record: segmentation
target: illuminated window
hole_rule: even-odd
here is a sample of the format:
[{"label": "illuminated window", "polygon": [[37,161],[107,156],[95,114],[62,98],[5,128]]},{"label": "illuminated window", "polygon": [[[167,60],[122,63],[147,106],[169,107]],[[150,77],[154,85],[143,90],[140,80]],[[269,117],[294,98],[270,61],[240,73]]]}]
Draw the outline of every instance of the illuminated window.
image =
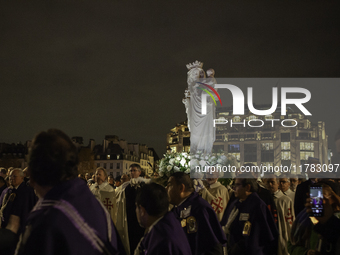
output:
[{"label": "illuminated window", "polygon": [[229,144],[228,147],[228,152],[240,152],[240,144]]},{"label": "illuminated window", "polygon": [[240,116],[236,116],[233,118],[233,122],[240,122],[241,120]]},{"label": "illuminated window", "polygon": [[262,143],[261,145],[261,149],[264,150],[273,150],[273,143]]},{"label": "illuminated window", "polygon": [[281,160],[290,160],[291,159],[291,155],[290,151],[283,151],[285,152],[281,152]]},{"label": "illuminated window", "polygon": [[107,159],[110,159],[110,155],[107,155]]},{"label": "illuminated window", "polygon": [[314,143],[304,142],[300,142],[300,150],[304,151],[302,150],[310,151],[314,151]]},{"label": "illuminated window", "polygon": [[281,142],[281,150],[290,150],[290,142]]},{"label": "illuminated window", "polygon": [[257,119],[257,117],[253,115],[251,115],[250,117],[249,115],[249,120],[253,120]]},{"label": "illuminated window", "polygon": [[177,148],[175,147],[171,147],[171,152],[176,152],[177,150]]},{"label": "illuminated window", "polygon": [[300,153],[300,160],[308,160],[309,157],[314,157],[314,152],[303,151],[301,152]]}]

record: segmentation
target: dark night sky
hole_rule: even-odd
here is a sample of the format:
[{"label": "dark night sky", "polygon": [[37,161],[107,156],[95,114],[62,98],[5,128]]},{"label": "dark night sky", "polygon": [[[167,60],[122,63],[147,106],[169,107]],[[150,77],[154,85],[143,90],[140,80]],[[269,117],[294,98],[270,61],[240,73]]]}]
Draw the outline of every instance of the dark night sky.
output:
[{"label": "dark night sky", "polygon": [[[159,155],[165,152],[166,134],[177,123],[186,119],[184,106],[181,101],[186,87],[186,64],[198,60],[204,62],[204,69],[214,68],[218,77],[339,77],[340,42],[338,6],[335,1],[158,1],[88,1],[49,1],[31,2],[2,1],[0,11],[0,78],[1,90],[0,97],[1,109],[0,142],[24,142],[30,139],[38,132],[52,127],[62,129],[70,136],[83,136],[86,143],[90,137],[100,144],[105,135],[114,134],[130,142],[146,143],[150,147],[154,147]],[[335,107],[340,108],[339,101],[332,102],[328,96],[339,94],[340,88],[334,84],[327,89],[320,87],[320,93],[312,94],[313,104],[320,106],[313,113],[313,118],[326,121],[326,128],[332,149],[334,133],[340,125],[339,116],[332,116]]]}]

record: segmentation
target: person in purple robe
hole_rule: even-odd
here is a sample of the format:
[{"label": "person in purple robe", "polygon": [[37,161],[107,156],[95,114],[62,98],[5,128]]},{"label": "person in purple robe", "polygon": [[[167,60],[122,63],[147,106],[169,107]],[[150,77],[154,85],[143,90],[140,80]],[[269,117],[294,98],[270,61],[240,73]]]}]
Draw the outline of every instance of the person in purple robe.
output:
[{"label": "person in purple robe", "polygon": [[139,243],[133,254],[137,255],[192,255],[191,250],[186,236],[180,224],[172,212],[168,212],[169,202],[166,190],[163,186],[155,183],[149,183],[151,184],[146,184],[139,189],[136,198],[136,214],[139,224],[146,229],[146,233]]},{"label": "person in purple robe", "polygon": [[222,254],[222,247],[227,241],[216,214],[214,210],[208,202],[198,195],[198,193],[194,191],[193,183],[189,175],[182,172],[176,172],[169,178],[167,188],[170,203],[174,205],[172,212],[180,223],[187,237],[193,255],[203,255]]},{"label": "person in purple robe", "polygon": [[39,197],[39,201],[33,209],[28,218],[26,228],[17,247],[16,254],[33,254],[38,255],[61,254],[65,255],[78,254],[126,254],[115,227],[107,211],[103,206],[93,195],[84,181],[77,178],[77,168],[78,160],[77,149],[69,137],[60,130],[51,129],[46,132],[39,133],[34,139],[29,155],[29,166],[28,170],[31,176],[30,180]]},{"label": "person in purple robe", "polygon": [[256,192],[257,184],[255,179],[253,179],[251,175],[243,174],[236,178],[234,186],[236,200],[228,207],[222,219],[221,224],[225,229],[228,240],[227,246],[228,250],[228,255],[269,255],[277,253],[278,231],[273,216],[266,205]]}]

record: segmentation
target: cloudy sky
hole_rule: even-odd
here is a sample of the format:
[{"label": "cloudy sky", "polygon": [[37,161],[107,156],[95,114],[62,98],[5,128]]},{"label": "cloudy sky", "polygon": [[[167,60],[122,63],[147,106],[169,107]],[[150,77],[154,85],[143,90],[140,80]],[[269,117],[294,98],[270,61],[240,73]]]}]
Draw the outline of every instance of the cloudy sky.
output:
[{"label": "cloudy sky", "polygon": [[[71,136],[83,136],[86,143],[90,137],[100,144],[105,135],[116,135],[130,142],[144,143],[155,148],[159,155],[165,152],[167,132],[176,124],[186,119],[185,108],[181,101],[186,87],[186,64],[198,60],[204,62],[204,69],[214,68],[218,77],[340,77],[340,39],[337,1],[191,1],[122,1],[108,0],[87,1],[2,1],[0,11],[0,116],[1,120],[0,142],[16,142],[29,140],[38,132],[52,127],[61,129]],[[330,139],[330,147],[334,149],[332,140],[340,123],[336,108],[340,110],[340,104],[335,95],[339,95],[340,89],[334,82],[332,86],[321,87],[312,93],[312,104],[317,106],[313,112],[313,118],[326,121],[326,129]]]}]

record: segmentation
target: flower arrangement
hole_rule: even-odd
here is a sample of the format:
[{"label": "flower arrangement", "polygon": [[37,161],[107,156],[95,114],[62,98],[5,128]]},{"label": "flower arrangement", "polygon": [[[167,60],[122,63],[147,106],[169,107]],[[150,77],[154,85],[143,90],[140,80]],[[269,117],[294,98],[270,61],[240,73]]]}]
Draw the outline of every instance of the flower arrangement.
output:
[{"label": "flower arrangement", "polygon": [[171,152],[163,155],[165,156],[160,160],[158,173],[160,177],[165,177],[169,178],[173,173],[178,172],[183,172],[189,174],[191,169],[193,172],[196,166],[200,166],[201,169],[207,166],[212,166],[219,167],[231,165],[237,166],[238,164],[235,157],[231,155],[226,155],[222,153],[205,154],[201,152],[198,152],[193,155],[191,155],[185,152],[175,153],[176,152]]},{"label": "flower arrangement", "polygon": [[191,158],[189,154],[185,152],[177,153],[171,152],[163,155],[165,156],[160,160],[159,165],[159,170],[158,172],[160,177],[165,177],[169,178],[173,173],[178,172],[184,172],[188,174],[190,173],[190,162]]}]

